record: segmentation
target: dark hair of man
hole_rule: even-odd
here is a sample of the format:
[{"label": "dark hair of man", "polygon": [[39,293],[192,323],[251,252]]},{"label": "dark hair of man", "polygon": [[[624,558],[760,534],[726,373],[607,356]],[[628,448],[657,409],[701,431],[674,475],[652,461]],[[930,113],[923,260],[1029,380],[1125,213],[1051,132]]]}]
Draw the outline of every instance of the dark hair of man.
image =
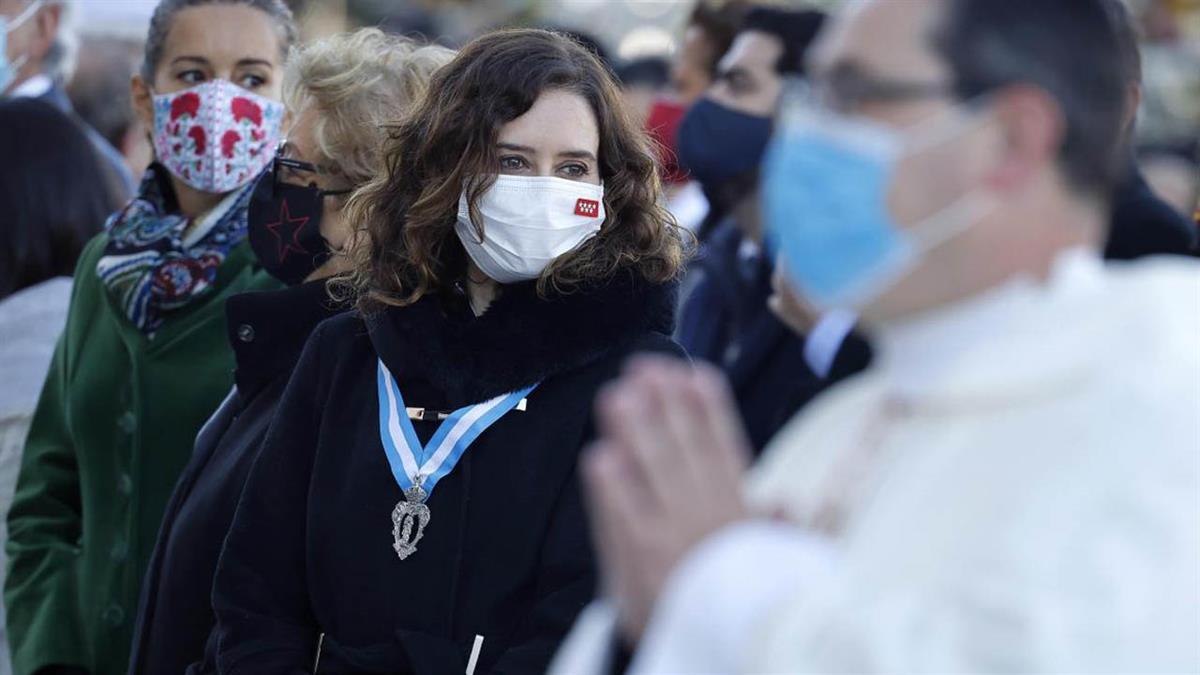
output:
[{"label": "dark hair of man", "polygon": [[748,12],[741,25],[739,33],[754,31],[768,34],[777,37],[782,43],[784,50],[776,64],[776,70],[782,74],[804,74],[805,54],[819,32],[826,18],[823,12],[811,10],[790,10],[765,7],[755,7]]},{"label": "dark hair of man", "polygon": [[110,188],[111,183],[88,138],[75,121],[49,104],[36,99],[19,98],[0,102],[0,156],[6,160],[0,164],[0,203],[4,210],[4,224],[0,229],[0,298],[57,276],[70,276],[85,244],[101,229],[108,214],[120,206]]},{"label": "dark hair of man", "polygon": [[665,57],[657,56],[646,56],[633,59],[620,65],[615,72],[622,86],[644,86],[659,89],[667,86],[670,79],[670,63]]},{"label": "dark hair of man", "polygon": [[720,4],[715,3],[710,0],[699,0],[688,20],[687,27],[699,27],[707,38],[712,48],[711,61],[708,65],[708,72],[715,76],[718,64],[721,58],[728,50],[738,30],[747,9],[747,3],[741,0],[729,0]]},{"label": "dark hair of man", "polygon": [[162,58],[167,38],[174,18],[179,11],[193,7],[217,4],[246,6],[262,11],[273,19],[280,33],[280,43],[284,57],[299,38],[292,11],[283,0],[160,0],[152,16],[144,50],[144,58],[141,70],[142,78],[148,83],[153,83],[156,70]]},{"label": "dark hair of man", "polygon": [[1102,0],[1114,29],[1119,46],[1122,67],[1121,72],[1126,84],[1140,83],[1142,79],[1142,66],[1138,30],[1133,17],[1123,0]]},{"label": "dark hair of man", "polygon": [[1013,84],[1028,84],[1046,91],[1057,103],[1066,125],[1059,161],[1064,176],[1070,186],[1079,193],[1107,198],[1119,174],[1116,148],[1122,137],[1126,88],[1119,39],[1102,0],[944,0],[945,13],[933,36],[933,43],[954,72],[956,94],[966,101]]}]

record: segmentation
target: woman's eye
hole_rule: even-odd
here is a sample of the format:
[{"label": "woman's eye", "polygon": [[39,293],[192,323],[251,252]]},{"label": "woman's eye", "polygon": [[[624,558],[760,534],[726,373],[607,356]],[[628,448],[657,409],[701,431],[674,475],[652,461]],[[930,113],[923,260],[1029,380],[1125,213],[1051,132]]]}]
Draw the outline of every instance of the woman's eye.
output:
[{"label": "woman's eye", "polygon": [[188,84],[198,84],[203,82],[207,79],[205,73],[199,70],[189,70],[181,72],[177,76],[178,79]]},{"label": "woman's eye", "polygon": [[561,171],[568,176],[574,178],[582,177],[588,175],[589,171],[587,166],[579,164],[569,164],[562,167]]},{"label": "woman's eye", "polygon": [[266,84],[266,79],[258,75],[248,74],[240,78],[238,82],[239,86],[246,89],[251,90],[257,89],[265,84]]},{"label": "woman's eye", "polygon": [[501,169],[507,171],[515,171],[523,169],[527,166],[525,161],[523,158],[515,156],[501,157],[500,163]]}]

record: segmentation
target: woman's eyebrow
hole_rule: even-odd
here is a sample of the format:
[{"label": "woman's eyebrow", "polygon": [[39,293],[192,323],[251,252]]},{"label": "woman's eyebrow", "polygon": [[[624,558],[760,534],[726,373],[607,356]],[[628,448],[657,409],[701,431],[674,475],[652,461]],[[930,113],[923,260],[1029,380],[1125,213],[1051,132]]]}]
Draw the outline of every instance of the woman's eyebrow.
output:
[{"label": "woman's eyebrow", "polygon": [[274,68],[274,63],[268,60],[259,58],[246,58],[238,61],[236,65],[239,67],[256,66],[261,65],[270,68]]},{"label": "woman's eyebrow", "polygon": [[205,65],[210,64],[207,58],[200,56],[183,55],[185,56],[179,56],[172,60],[171,64],[176,64],[182,61],[190,61]]},{"label": "woman's eyebrow", "polygon": [[530,154],[536,154],[536,150],[533,147],[516,144],[501,142],[496,144],[498,149],[508,150]]},{"label": "woman's eyebrow", "polygon": [[594,161],[596,160],[595,156],[592,152],[585,150],[569,150],[558,153],[557,157],[561,157],[577,159],[584,159]]},{"label": "woman's eyebrow", "polygon": [[[595,161],[595,154],[589,151],[580,149],[561,151],[556,156],[562,158],[585,159]],[[507,150],[529,154],[536,154],[536,149],[532,147],[523,145],[502,142],[497,144],[497,148]]]}]

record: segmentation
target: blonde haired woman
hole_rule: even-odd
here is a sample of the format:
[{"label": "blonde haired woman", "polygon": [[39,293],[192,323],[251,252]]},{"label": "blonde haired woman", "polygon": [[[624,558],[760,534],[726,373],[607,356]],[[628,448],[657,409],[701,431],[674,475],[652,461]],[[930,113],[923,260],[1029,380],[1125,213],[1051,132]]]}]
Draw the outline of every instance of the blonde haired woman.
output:
[{"label": "blonde haired woman", "polygon": [[215,622],[209,600],[217,559],[247,474],[305,341],[320,321],[341,311],[326,296],[325,280],[340,269],[343,259],[335,253],[345,245],[350,229],[341,212],[349,193],[373,176],[386,125],[398,119],[424,94],[432,72],[452,58],[453,51],[387,36],[374,28],[317,42],[293,53],[285,69],[284,99],[295,123],[272,168],[260,177],[250,204],[250,241],[262,267],[288,285],[284,290],[245,294],[231,298],[227,304],[229,338],[236,356],[235,388],[198,436],[194,453],[170,500],[144,585],[130,673],[183,673],[189,665],[201,661]]}]

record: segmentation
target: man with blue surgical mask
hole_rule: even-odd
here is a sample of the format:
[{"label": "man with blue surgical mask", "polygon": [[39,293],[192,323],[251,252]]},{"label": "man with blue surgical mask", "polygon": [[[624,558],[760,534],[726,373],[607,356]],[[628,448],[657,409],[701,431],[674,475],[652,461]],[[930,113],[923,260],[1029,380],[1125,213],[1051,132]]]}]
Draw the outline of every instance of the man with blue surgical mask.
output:
[{"label": "man with blue surgical mask", "polygon": [[825,394],[781,433],[746,476],[747,447],[723,382],[711,370],[647,360],[636,364],[597,402],[599,441],[582,463],[606,595],[583,614],[552,672],[601,673],[616,644],[636,645],[630,673],[722,672],[1200,672],[1200,430],[1195,421],[1200,405],[1200,263],[1184,258],[1153,258],[1110,268],[1101,262],[1124,114],[1116,32],[1102,0],[857,0],[846,7],[814,48],[808,89],[788,96],[764,168],[763,199],[768,236],[784,261],[787,283],[808,305],[857,308],[877,339],[878,357],[865,374]]},{"label": "man with blue surgical mask", "polygon": [[720,60],[715,82],[685,116],[679,132],[679,156],[713,201],[716,223],[704,237],[700,254],[690,267],[675,337],[691,357],[717,365],[729,378],[753,448],[760,451],[785,422],[826,386],[861,370],[869,358],[869,347],[858,335],[845,339],[855,321],[845,313],[836,313],[795,334],[768,308],[773,262],[763,245],[763,232],[756,193],[760,165],[769,140],[774,114],[787,76],[802,74],[803,56],[825,18],[823,13],[757,7],[748,12],[728,52]]},{"label": "man with blue surgical mask", "polygon": [[[63,88],[73,68],[75,56],[75,36],[70,22],[74,0],[0,0],[0,98],[18,97],[39,98],[73,116],[72,106]],[[120,154],[94,129],[76,118],[81,127],[85,131],[110,177],[113,191],[122,202],[133,188],[133,179]]]}]

